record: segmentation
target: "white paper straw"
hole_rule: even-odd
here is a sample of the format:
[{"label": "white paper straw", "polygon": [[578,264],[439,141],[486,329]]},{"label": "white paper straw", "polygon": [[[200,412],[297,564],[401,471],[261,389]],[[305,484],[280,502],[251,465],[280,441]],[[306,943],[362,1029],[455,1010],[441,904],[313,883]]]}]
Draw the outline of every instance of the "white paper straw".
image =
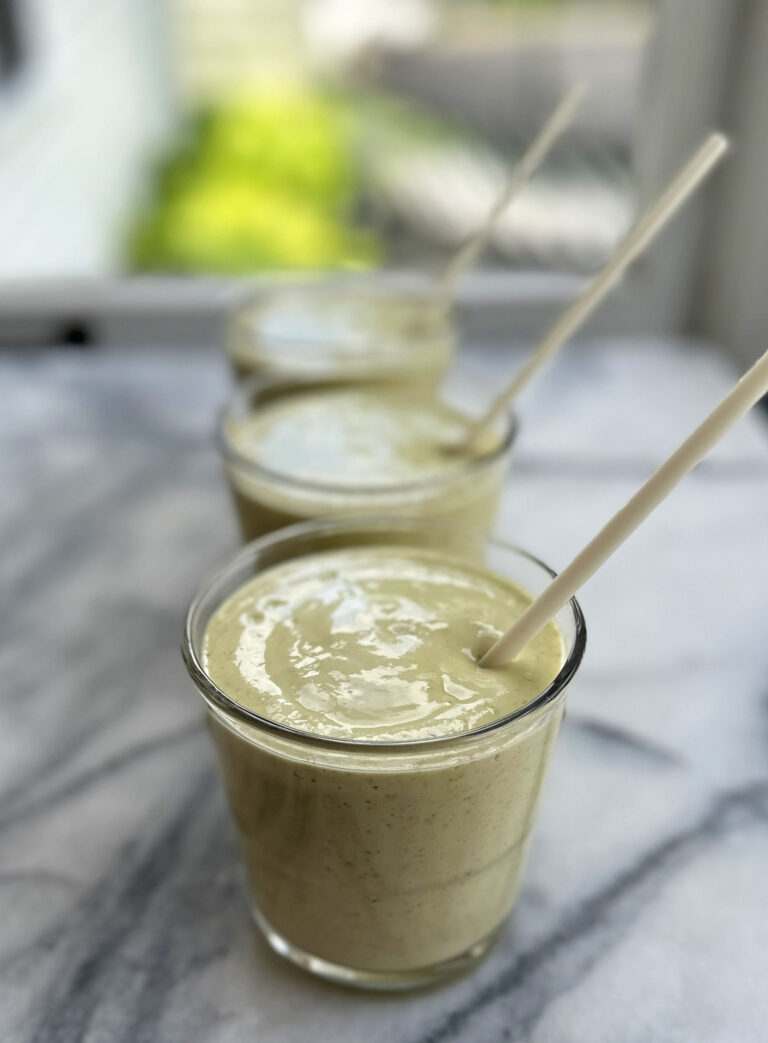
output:
[{"label": "white paper straw", "polygon": [[471,266],[487,243],[499,218],[542,163],[552,146],[571,122],[587,91],[585,83],[579,83],[565,94],[539,134],[509,175],[503,190],[488,213],[482,225],[468,237],[451,261],[435,287],[431,303],[428,307],[436,314],[443,314],[448,310],[455,291],[455,286],[461,274]]},{"label": "white paper straw", "polygon": [[527,359],[510,383],[494,401],[488,411],[472,425],[466,439],[466,446],[471,445],[482,431],[498,418],[520,392],[593,312],[630,265],[653,240],[676,212],[682,206],[728,149],[728,139],[720,133],[712,133],[657,199],[638,220],[610,259],[579,298],[572,304]]},{"label": "white paper straw", "polygon": [[535,600],[523,614],[480,660],[480,666],[495,666],[512,659],[527,645],[581,587],[669,494],[681,480],[768,390],[768,350],[744,375],[735,387],[613,518],[601,530]]}]

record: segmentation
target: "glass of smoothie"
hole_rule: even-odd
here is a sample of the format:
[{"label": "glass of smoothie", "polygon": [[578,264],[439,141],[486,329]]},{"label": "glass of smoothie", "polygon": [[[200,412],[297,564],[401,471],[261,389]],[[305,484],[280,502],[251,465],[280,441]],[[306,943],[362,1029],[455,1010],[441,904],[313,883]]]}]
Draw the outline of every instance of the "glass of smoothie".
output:
[{"label": "glass of smoothie", "polygon": [[507,413],[466,451],[458,451],[476,415],[454,406],[446,396],[425,395],[399,388],[375,386],[342,386],[332,382],[256,377],[239,387],[219,418],[217,439],[245,542],[287,525],[325,516],[379,513],[440,518],[489,532],[492,528],[507,466],[516,434],[516,420]]},{"label": "glass of smoothie", "polygon": [[452,359],[455,342],[454,326],[449,315],[438,315],[429,306],[429,288],[426,284],[396,291],[372,279],[327,280],[255,293],[232,310],[226,336],[227,351],[235,374],[239,379],[252,374],[290,376],[311,376],[348,382],[386,382],[434,388],[440,383]]},{"label": "glass of smoothie", "polygon": [[484,954],[501,931],[517,896],[541,786],[564,711],[567,688],[581,663],[586,641],[585,622],[575,599],[510,664],[487,670],[476,660],[551,580],[553,572],[529,554],[473,531],[422,520],[342,518],[299,525],[253,542],[203,586],[188,612],[183,649],[186,665],[204,700],[244,862],[253,917],[274,949],[303,968],[332,980],[369,988],[398,989],[421,985],[468,968]]}]

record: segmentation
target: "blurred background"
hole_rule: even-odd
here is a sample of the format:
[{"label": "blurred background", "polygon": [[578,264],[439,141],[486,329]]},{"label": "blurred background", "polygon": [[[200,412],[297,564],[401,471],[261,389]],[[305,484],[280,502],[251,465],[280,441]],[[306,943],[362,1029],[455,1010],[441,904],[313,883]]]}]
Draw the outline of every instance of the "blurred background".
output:
[{"label": "blurred background", "polygon": [[438,270],[490,206],[505,174],[570,83],[586,78],[592,91],[572,129],[497,228],[481,264],[463,283],[461,304],[477,335],[528,335],[544,324],[611,252],[643,200],[654,193],[708,128],[718,123],[733,133],[737,145],[728,166],[602,312],[595,327],[612,332],[693,333],[716,339],[747,359],[768,331],[768,299],[761,289],[768,263],[768,230],[760,191],[768,176],[766,133],[768,10],[756,0],[288,0],[0,0],[0,339],[3,343],[209,340],[232,286],[249,279],[326,270]]}]

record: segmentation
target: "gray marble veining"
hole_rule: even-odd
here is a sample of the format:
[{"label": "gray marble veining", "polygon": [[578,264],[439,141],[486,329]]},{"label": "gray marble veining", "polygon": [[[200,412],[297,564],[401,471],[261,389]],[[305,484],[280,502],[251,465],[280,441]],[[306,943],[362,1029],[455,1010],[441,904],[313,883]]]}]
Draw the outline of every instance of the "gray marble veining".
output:
[{"label": "gray marble veining", "polygon": [[[768,421],[757,412],[741,424],[585,590],[582,600],[590,626],[590,645],[550,774],[522,896],[510,931],[474,974],[440,990],[396,998],[357,995],[315,982],[272,956],[251,927],[241,892],[233,839],[197,699],[177,653],[183,610],[203,571],[235,545],[235,530],[210,439],[213,412],[228,386],[223,364],[212,353],[126,352],[113,353],[30,352],[0,356],[2,600],[0,610],[0,1035],[4,1043],[131,1041],[436,1043],[454,1041],[757,1043],[766,1039],[768,912]],[[523,431],[497,529],[558,567],[568,559],[728,387],[734,376],[726,363],[701,348],[657,341],[571,347],[525,400]],[[477,395],[512,364],[512,354],[475,351],[461,361],[464,393]]]}]

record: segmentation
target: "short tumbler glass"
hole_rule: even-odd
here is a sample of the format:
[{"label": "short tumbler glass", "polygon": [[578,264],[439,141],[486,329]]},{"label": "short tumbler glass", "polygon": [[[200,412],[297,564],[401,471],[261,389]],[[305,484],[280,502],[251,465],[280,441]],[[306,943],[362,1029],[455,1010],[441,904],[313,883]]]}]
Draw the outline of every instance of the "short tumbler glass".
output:
[{"label": "short tumbler glass", "polygon": [[[238,388],[220,414],[216,438],[230,488],[243,541],[247,542],[283,527],[321,517],[374,514],[429,517],[490,532],[494,524],[504,480],[517,434],[517,421],[512,413],[505,414],[496,425],[497,439],[489,450],[467,459],[458,458],[450,469],[413,480],[382,482],[373,477],[368,484],[343,484],[298,477],[254,461],[241,451],[232,435],[233,427],[245,417],[277,399],[334,390],[336,386],[308,378],[292,380],[275,377],[256,377]],[[414,409],[419,409],[419,397],[414,395]]]},{"label": "short tumbler glass", "polygon": [[325,739],[276,723],[238,705],[213,683],[203,667],[202,645],[208,621],[221,603],[247,580],[282,561],[341,545],[434,546],[437,527],[440,547],[504,576],[536,596],[550,581],[554,573],[530,554],[472,531],[421,520],[333,519],[296,526],[253,542],[203,586],[189,609],[183,646],[185,663],[203,698],[239,840],[254,919],[274,950],[309,971],[337,982],[377,989],[402,989],[421,985],[470,967],[488,950],[512,909],[518,891],[541,785],[564,711],[566,691],[581,663],[586,641],[585,619],[573,599],[555,617],[564,641],[564,663],[551,684],[526,706],[492,723],[461,734],[418,741],[386,742]]}]

